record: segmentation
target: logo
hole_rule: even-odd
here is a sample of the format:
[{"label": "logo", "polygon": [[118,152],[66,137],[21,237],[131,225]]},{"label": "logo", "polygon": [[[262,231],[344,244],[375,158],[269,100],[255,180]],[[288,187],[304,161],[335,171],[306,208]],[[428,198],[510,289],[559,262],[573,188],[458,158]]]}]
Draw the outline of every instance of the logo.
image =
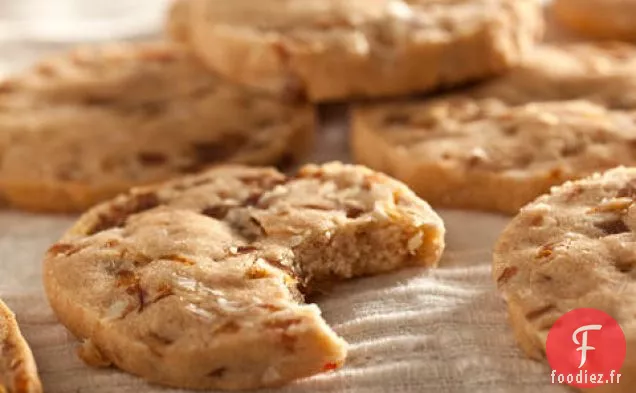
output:
[{"label": "logo", "polygon": [[[582,345],[575,350],[581,351],[581,362],[578,368],[582,368],[585,364],[587,359],[587,351],[597,349],[588,345],[588,330],[601,330],[603,325],[587,325],[579,328],[575,330],[572,336],[572,339],[575,344],[580,344]],[[579,333],[582,333],[582,342],[579,342],[577,337]]]},{"label": "logo", "polygon": [[549,331],[546,344],[546,351],[547,359],[552,369],[552,383],[559,383],[581,388],[595,387],[601,384],[620,383],[620,370],[624,362],[626,351],[626,343],[624,334],[619,324],[609,314],[596,309],[584,308],[570,311],[559,318]]}]

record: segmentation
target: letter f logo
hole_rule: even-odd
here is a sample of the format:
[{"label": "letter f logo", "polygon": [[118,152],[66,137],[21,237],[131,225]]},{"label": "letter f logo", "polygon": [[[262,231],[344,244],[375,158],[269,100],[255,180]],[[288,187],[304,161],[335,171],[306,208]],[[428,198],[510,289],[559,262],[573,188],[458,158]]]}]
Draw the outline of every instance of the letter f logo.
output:
[{"label": "letter f logo", "polygon": [[[587,359],[587,352],[591,350],[595,350],[596,348],[588,345],[588,331],[593,330],[601,330],[603,325],[585,325],[575,330],[572,336],[572,339],[575,344],[580,345],[576,350],[581,352],[581,362],[578,368],[582,368],[585,364]],[[581,333],[582,338],[580,342],[577,337]]]}]

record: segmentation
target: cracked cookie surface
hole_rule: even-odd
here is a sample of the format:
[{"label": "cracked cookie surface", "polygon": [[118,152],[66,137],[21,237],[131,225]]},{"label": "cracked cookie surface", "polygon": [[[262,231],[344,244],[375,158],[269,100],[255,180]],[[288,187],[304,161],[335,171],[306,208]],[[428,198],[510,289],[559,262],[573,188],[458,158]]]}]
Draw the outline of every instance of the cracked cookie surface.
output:
[{"label": "cracked cookie surface", "polygon": [[340,100],[355,97],[391,96],[433,90],[502,73],[518,63],[527,54],[542,31],[542,17],[540,4],[532,0],[463,0],[450,2],[422,0],[239,0],[230,2],[215,0],[184,0],[174,6],[168,29],[176,40],[189,43],[209,66],[234,81],[281,94],[300,94],[314,101]]},{"label": "cracked cookie surface", "polygon": [[136,44],[116,44],[79,49],[69,54],[46,59],[32,69],[0,83],[0,194],[17,207],[41,211],[80,211],[133,186],[153,183],[222,163],[270,165],[284,164],[303,156],[311,145],[314,126],[313,108],[305,104],[295,104],[260,95],[225,81],[209,71],[183,47],[164,43],[140,43]]},{"label": "cracked cookie surface", "polygon": [[636,358],[632,349],[636,335],[634,324],[634,308],[636,260],[634,254],[636,223],[636,168],[623,167],[560,186],[523,208],[502,233],[495,247],[493,255],[493,277],[508,306],[511,323],[520,346],[532,358],[541,359],[545,357],[545,347],[548,332],[558,318],[569,311],[578,308],[594,308],[604,311],[618,321],[625,334],[628,347],[625,365],[621,373],[629,379],[616,386],[607,386],[602,392],[633,392]]},{"label": "cracked cookie surface", "polygon": [[0,299],[0,393],[41,393],[42,389],[38,374],[36,365],[29,347],[21,333],[14,315]]},{"label": "cracked cookie surface", "polygon": [[340,367],[346,356],[346,343],[324,322],[316,305],[304,303],[303,296],[327,282],[381,273],[408,266],[433,266],[439,261],[444,245],[444,225],[432,209],[404,185],[388,177],[362,167],[332,163],[321,166],[307,165],[291,178],[268,168],[220,167],[201,174],[152,187],[137,189],[88,211],[62,239],[50,248],[44,263],[44,284],[51,304],[62,323],[84,342],[81,355],[88,364],[113,365],[154,382],[179,387],[203,389],[240,389],[279,385],[292,380]]},{"label": "cracked cookie surface", "polygon": [[407,100],[358,106],[354,109],[352,145],[355,161],[401,179],[434,206],[486,210],[512,213],[555,185],[620,165],[636,165],[636,73],[632,72],[636,61],[636,48],[627,44],[567,44],[540,47],[527,63],[504,76],[469,89],[440,98]]}]

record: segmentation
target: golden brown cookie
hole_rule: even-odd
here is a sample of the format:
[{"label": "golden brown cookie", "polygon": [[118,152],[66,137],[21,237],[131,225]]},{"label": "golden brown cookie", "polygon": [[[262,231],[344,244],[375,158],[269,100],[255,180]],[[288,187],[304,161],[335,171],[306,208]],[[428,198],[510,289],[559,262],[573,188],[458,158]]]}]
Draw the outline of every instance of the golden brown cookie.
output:
[{"label": "golden brown cookie", "polygon": [[223,163],[267,164],[288,163],[305,154],[311,144],[314,127],[313,108],[305,104],[292,103],[261,95],[227,82],[210,72],[185,50],[177,45],[160,43],[116,44],[82,49],[43,61],[32,69],[0,83],[0,192],[13,206],[38,211],[79,211],[136,185],[151,183]]},{"label": "golden brown cookie", "polygon": [[541,47],[527,64],[498,79],[441,98],[404,100],[359,106],[354,110],[352,143],[353,154],[357,162],[387,173],[403,181],[434,206],[515,213],[518,209],[555,185],[620,165],[636,165],[636,48],[626,44],[567,44]]},{"label": "golden brown cookie", "polygon": [[636,259],[634,252],[636,220],[636,168],[619,168],[557,187],[522,209],[500,236],[493,253],[493,277],[507,304],[511,323],[519,344],[528,356],[537,359],[545,359],[547,335],[556,320],[569,311],[581,308],[593,308],[606,312],[620,324],[627,342],[627,356],[621,374],[620,384],[607,385],[591,390],[595,392],[633,392],[636,381],[636,365],[634,311]]},{"label": "golden brown cookie", "polygon": [[316,304],[306,304],[302,297],[318,285],[349,278],[382,273],[409,266],[435,266],[444,248],[444,223],[431,208],[404,185],[388,177],[362,167],[332,163],[321,166],[307,165],[291,178],[273,169],[224,166],[158,186],[136,189],[89,211],[48,251],[44,264],[44,283],[50,303],[62,323],[84,342],[81,353],[84,360],[93,365],[113,365],[156,383],[185,388],[208,389],[242,389],[277,386],[293,380],[340,367],[346,358],[346,343],[324,321]]},{"label": "golden brown cookie", "polygon": [[0,299],[0,393],[41,393],[42,389],[37,370],[30,348],[21,334],[16,320],[14,315]]},{"label": "golden brown cookie", "polygon": [[542,17],[540,4],[533,0],[462,0],[458,1],[400,0],[245,0],[226,1],[213,0],[181,1],[168,20],[175,39],[187,41],[209,66],[234,81],[280,94],[305,95],[312,101],[341,100],[354,97],[390,96],[432,90],[502,73],[520,62],[542,32]]}]

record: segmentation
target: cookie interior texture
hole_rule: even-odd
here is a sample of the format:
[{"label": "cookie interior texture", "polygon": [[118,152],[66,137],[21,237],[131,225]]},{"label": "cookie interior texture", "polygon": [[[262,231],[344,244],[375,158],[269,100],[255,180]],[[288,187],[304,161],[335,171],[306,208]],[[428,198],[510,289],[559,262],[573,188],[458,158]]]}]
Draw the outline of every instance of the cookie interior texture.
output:
[{"label": "cookie interior texture", "polygon": [[43,61],[32,69],[0,83],[0,193],[14,206],[39,211],[80,211],[131,187],[160,181],[222,163],[270,165],[288,165],[304,155],[312,144],[314,125],[313,108],[305,104],[298,104],[260,95],[225,81],[209,71],[184,48],[171,43],[133,43],[88,47]]},{"label": "cookie interior texture", "polygon": [[34,359],[30,349],[21,334],[15,317],[5,304],[0,300],[0,392],[5,393],[41,393],[42,389]]},{"label": "cookie interior texture", "polygon": [[636,72],[636,49],[633,45],[616,43],[590,44],[553,45],[540,47],[528,62],[505,76],[441,98],[397,101],[359,106],[354,111],[352,144],[355,161],[392,175],[406,183],[434,206],[475,209],[514,213],[522,206],[548,190],[552,186],[620,165],[636,165]]},{"label": "cookie interior texture", "polygon": [[636,5],[633,1],[617,0],[553,0],[551,11],[558,21],[581,36],[590,38],[615,40],[636,41],[636,25],[633,20],[636,13]]},{"label": "cookie interior texture", "polygon": [[279,94],[305,95],[312,101],[340,100],[353,97],[391,96],[437,89],[502,73],[519,62],[542,33],[542,15],[539,3],[531,0],[466,0],[447,2],[434,2],[426,0],[263,0],[259,1],[241,0],[226,2],[211,0],[185,0],[175,4],[167,27],[175,40],[188,43],[209,66],[234,81]]},{"label": "cookie interior texture", "polygon": [[512,326],[519,344],[530,357],[544,359],[547,334],[557,319],[568,311],[579,308],[595,308],[606,312],[620,323],[627,340],[627,357],[621,373],[625,379],[617,386],[605,386],[603,392],[631,392],[636,381],[636,359],[634,348],[636,341],[636,326],[634,318],[636,287],[634,283],[636,260],[634,253],[636,222],[636,168],[618,168],[558,187],[522,209],[503,232],[494,250],[493,278],[507,303]]},{"label": "cookie interior texture", "polygon": [[333,163],[322,166],[307,165],[291,178],[269,168],[223,167],[156,187],[136,189],[88,212],[47,254],[44,266],[44,284],[52,306],[62,323],[85,342],[81,356],[89,363],[99,365],[112,364],[154,382],[178,387],[236,389],[275,386],[299,378],[340,367],[346,356],[346,344],[323,320],[317,306],[303,303],[303,295],[327,282],[386,272],[406,266],[436,265],[444,246],[444,224],[431,208],[404,185],[384,175],[359,167]]}]

